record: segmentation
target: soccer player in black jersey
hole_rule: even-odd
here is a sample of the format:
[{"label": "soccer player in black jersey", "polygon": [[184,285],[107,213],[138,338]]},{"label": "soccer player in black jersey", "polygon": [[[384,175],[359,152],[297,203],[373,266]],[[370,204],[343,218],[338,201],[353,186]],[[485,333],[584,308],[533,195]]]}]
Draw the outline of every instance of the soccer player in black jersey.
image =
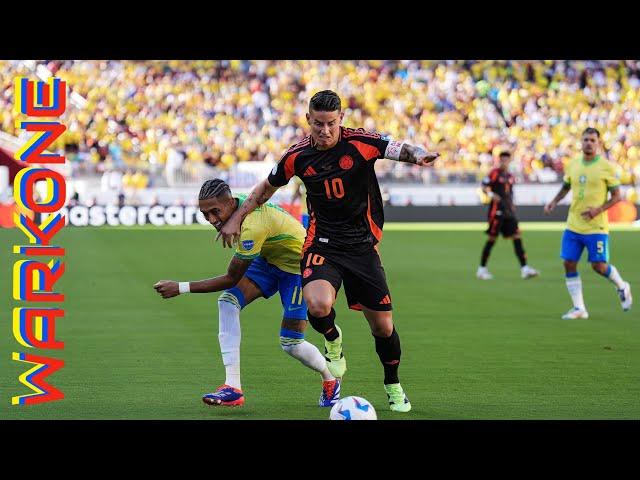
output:
[{"label": "soccer player in black jersey", "polygon": [[506,238],[512,238],[514,243],[514,249],[521,266],[521,277],[526,279],[538,276],[539,272],[527,265],[527,258],[522,244],[521,235],[515,213],[515,207],[513,201],[513,186],[515,182],[514,176],[507,170],[511,159],[511,153],[505,150],[499,154],[499,167],[490,171],[487,177],[483,179],[482,188],[491,198],[488,214],[489,225],[486,232],[489,236],[481,254],[481,262],[476,274],[477,278],[484,280],[489,280],[493,278],[486,267],[490,253],[500,233]]},{"label": "soccer player in black jersey", "polygon": [[335,323],[334,305],[338,291],[343,283],[349,308],[362,311],[370,326],[375,342],[376,351],[384,368],[384,385],[392,411],[407,412],[412,408],[398,380],[398,368],[401,354],[400,341],[392,319],[392,301],[376,244],[381,240],[384,219],[382,199],[374,168],[375,160],[383,158],[426,166],[440,155],[409,144],[385,138],[379,134],[340,126],[344,115],[339,95],[326,89],[314,95],[310,101],[307,119],[312,133],[286,151],[267,179],[257,185],[243,204],[222,228],[218,236],[222,236],[225,246],[231,246],[238,238],[241,222],[250,211],[265,202],[294,176],[298,176],[305,184],[310,221],[301,259],[303,294],[308,307],[308,318],[313,328],[324,335],[327,365],[334,376],[342,377],[347,368],[342,349],[342,335]]}]

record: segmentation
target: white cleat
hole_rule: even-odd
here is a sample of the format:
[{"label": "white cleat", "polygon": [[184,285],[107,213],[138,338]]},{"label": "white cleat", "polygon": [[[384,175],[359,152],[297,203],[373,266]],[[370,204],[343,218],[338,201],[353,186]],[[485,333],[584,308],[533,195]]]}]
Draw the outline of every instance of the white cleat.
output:
[{"label": "white cleat", "polygon": [[588,312],[585,310],[574,307],[561,317],[563,320],[578,319],[588,319],[589,317]]},{"label": "white cleat", "polygon": [[630,310],[633,302],[632,299],[630,284],[626,281],[624,288],[617,290],[623,310],[626,311]]},{"label": "white cleat", "polygon": [[530,267],[526,264],[525,266],[521,268],[521,276],[523,279],[527,279],[539,276],[540,272],[534,269],[535,268]]},{"label": "white cleat", "polygon": [[476,276],[478,279],[485,280],[489,280],[493,279],[493,277],[487,269],[486,267],[479,267],[477,271]]}]

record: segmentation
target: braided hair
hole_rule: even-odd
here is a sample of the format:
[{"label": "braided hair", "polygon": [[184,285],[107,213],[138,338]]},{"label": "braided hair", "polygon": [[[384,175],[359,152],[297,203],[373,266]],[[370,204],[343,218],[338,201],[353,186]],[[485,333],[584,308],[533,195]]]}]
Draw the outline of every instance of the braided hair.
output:
[{"label": "braided hair", "polygon": [[221,179],[211,179],[204,182],[201,188],[199,195],[199,200],[204,200],[212,198],[216,198],[226,193],[226,194],[231,195],[231,191],[229,185]]}]

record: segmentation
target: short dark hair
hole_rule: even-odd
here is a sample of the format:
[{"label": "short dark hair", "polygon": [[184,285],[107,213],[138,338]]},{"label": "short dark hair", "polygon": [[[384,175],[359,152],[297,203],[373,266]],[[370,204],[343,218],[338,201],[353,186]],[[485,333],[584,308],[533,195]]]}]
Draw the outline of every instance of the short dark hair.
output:
[{"label": "short dark hair", "polygon": [[583,131],[582,136],[589,134],[595,134],[599,139],[600,137],[600,133],[597,129],[592,127],[588,127]]},{"label": "short dark hair", "polygon": [[506,157],[511,157],[511,153],[512,152],[504,150],[506,151],[501,151],[499,154],[499,158]]},{"label": "short dark hair", "polygon": [[325,90],[317,93],[311,98],[309,105],[309,110],[330,112],[335,111],[341,111],[341,100],[339,96],[334,92],[330,90]]},{"label": "short dark hair", "polygon": [[221,195],[226,194],[231,195],[231,191],[229,185],[221,179],[211,179],[204,182],[201,188],[199,195],[199,200],[203,200],[220,197]]}]

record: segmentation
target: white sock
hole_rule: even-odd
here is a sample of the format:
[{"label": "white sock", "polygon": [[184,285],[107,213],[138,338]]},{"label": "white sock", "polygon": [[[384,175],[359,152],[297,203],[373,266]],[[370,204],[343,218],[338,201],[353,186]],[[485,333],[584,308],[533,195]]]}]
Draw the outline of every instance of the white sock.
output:
[{"label": "white sock", "polygon": [[320,373],[324,381],[332,380],[336,377],[332,376],[327,367],[325,358],[321,353],[316,346],[304,340],[299,343],[287,343],[293,340],[287,337],[281,337],[281,346],[286,353],[300,361],[305,366]]},{"label": "white sock", "polygon": [[225,300],[218,300],[219,316],[219,333],[218,337],[224,366],[226,371],[226,377],[225,384],[241,390],[240,371],[240,346],[241,340],[240,317],[240,309],[238,305]]},{"label": "white sock", "polygon": [[615,284],[618,289],[623,289],[625,285],[625,282],[620,275],[616,267],[612,265],[610,265],[610,272],[608,277],[607,277],[611,282]]},{"label": "white sock", "polygon": [[572,299],[574,307],[582,310],[586,310],[584,303],[582,291],[582,282],[580,276],[575,276],[577,277],[565,278],[567,288]]}]

